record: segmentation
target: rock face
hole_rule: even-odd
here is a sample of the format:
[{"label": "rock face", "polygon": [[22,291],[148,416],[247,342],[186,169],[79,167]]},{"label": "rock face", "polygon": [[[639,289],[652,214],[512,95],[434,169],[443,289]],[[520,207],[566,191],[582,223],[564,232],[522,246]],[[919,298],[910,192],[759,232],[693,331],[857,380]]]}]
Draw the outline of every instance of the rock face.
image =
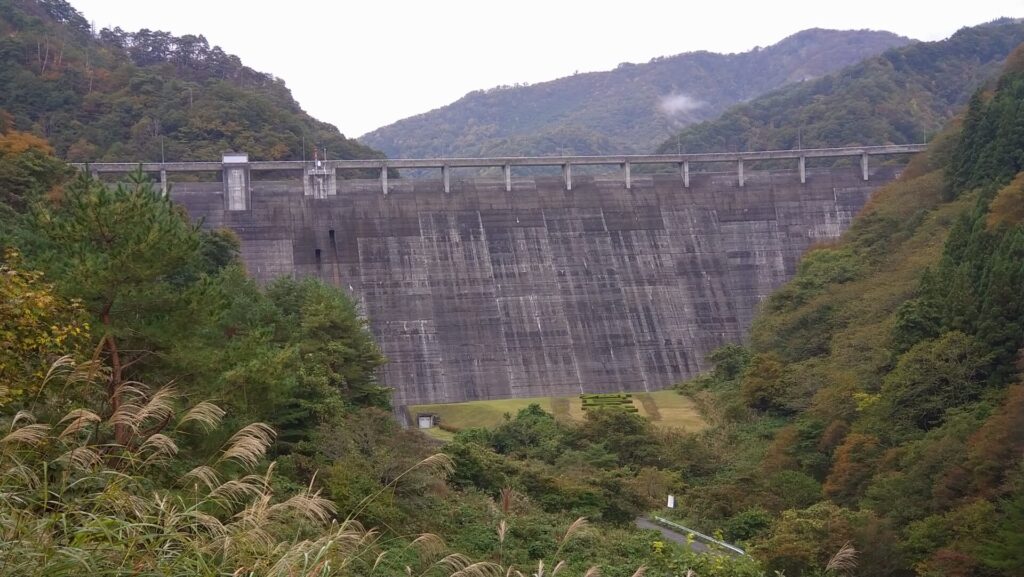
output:
[{"label": "rock face", "polygon": [[455,180],[448,195],[438,180],[392,180],[390,195],[381,195],[379,181],[339,181],[337,196],[319,199],[304,196],[301,183],[253,181],[251,210],[225,212],[220,183],[176,183],[172,197],[208,227],[230,227],[241,237],[243,258],[251,275],[264,282],[282,275],[317,276],[350,292],[358,299],[388,360],[381,379],[395,390],[395,405],[664,388],[703,369],[705,355],[723,343],[742,340],[760,301],[794,274],[799,255],[812,243],[838,237],[875,189],[895,177],[899,168],[881,165],[864,182],[857,167],[810,170],[803,185],[795,171],[751,171],[740,188],[735,173],[693,173],[688,190],[677,175],[636,176],[629,191],[620,178],[577,177],[569,193],[558,176],[514,180],[512,193],[504,191],[504,181]]}]

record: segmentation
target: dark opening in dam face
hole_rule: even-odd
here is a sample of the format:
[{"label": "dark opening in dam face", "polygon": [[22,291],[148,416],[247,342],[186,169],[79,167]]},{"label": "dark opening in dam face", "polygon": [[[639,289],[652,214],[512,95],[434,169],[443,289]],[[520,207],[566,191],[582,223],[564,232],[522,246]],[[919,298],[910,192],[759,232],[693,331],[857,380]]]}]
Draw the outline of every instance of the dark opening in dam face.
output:
[{"label": "dark opening in dam face", "polygon": [[569,191],[560,177],[450,181],[448,194],[441,180],[391,180],[385,196],[378,180],[337,180],[335,194],[317,199],[299,182],[251,181],[246,210],[226,210],[223,183],[174,183],[171,197],[208,228],[227,227],[238,233],[249,274],[264,282],[282,275],[316,276],[354,294],[388,360],[381,381],[395,390],[395,405],[665,388],[705,368],[705,356],[720,345],[741,340],[760,301],[794,274],[799,256],[813,243],[838,237],[874,190],[897,176],[898,167],[879,166],[864,181],[860,167],[807,170],[805,183],[794,170],[747,172],[742,188],[735,173],[692,173],[688,189],[678,174],[634,177],[628,190],[618,178],[577,177]]}]

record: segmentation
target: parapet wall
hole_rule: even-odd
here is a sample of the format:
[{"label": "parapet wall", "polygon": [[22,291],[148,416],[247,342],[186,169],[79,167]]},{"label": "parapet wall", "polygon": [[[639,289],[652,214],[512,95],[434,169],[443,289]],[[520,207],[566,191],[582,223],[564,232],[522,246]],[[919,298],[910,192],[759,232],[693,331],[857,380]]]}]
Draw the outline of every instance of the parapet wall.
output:
[{"label": "parapet wall", "polygon": [[620,179],[576,175],[569,192],[561,176],[467,181],[445,181],[391,179],[385,196],[378,180],[337,180],[336,195],[317,198],[304,193],[302,182],[252,182],[248,209],[227,211],[221,183],[174,184],[170,195],[207,227],[231,227],[242,240],[242,256],[251,275],[264,282],[281,275],[316,276],[351,292],[360,303],[388,359],[381,380],[394,389],[396,405],[664,388],[703,369],[705,356],[723,343],[741,341],[761,300],[793,275],[799,255],[812,243],[838,237],[877,187],[895,178],[898,167],[874,166],[867,181],[861,167],[807,170],[803,184],[797,171],[746,171],[742,188],[736,173],[691,173],[687,189],[680,175],[632,176],[628,190]]}]

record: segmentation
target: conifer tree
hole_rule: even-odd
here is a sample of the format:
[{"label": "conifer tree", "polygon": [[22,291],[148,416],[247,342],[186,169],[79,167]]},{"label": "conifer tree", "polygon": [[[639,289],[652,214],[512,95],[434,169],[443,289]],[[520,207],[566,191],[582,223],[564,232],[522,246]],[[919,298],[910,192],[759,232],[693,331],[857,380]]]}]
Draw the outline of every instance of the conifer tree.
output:
[{"label": "conifer tree", "polygon": [[[190,279],[182,278],[181,272],[200,257],[200,230],[140,173],[135,173],[128,183],[112,187],[84,175],[68,185],[61,202],[41,208],[37,213],[38,227],[46,247],[41,259],[61,282],[61,289],[68,295],[79,299],[93,318],[98,347],[111,369],[107,391],[110,412],[116,412],[121,404],[121,388],[144,365],[168,347],[173,324],[187,322],[177,314],[187,309],[182,304],[184,286]],[[114,429],[117,443],[128,443],[130,431],[121,425]]]}]

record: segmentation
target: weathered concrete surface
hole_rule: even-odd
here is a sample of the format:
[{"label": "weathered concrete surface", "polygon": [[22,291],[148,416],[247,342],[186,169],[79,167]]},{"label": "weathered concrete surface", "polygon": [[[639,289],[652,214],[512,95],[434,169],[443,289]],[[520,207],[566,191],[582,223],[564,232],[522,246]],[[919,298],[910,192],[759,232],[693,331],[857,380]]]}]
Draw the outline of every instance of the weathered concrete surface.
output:
[{"label": "weathered concrete surface", "polygon": [[826,170],[808,168],[804,185],[797,170],[767,172],[747,169],[740,189],[736,173],[689,173],[690,189],[685,189],[680,175],[633,176],[628,191],[619,175],[603,179],[578,175],[567,193],[560,176],[512,179],[512,192],[505,192],[506,181],[451,180],[451,194],[444,194],[442,180],[390,180],[390,195],[382,195],[378,180],[338,181],[338,196],[323,198],[304,197],[301,183],[252,182],[251,210],[225,211],[221,183],[173,184],[172,197],[208,227],[231,227],[242,239],[242,255],[251,274],[263,282],[281,275],[316,276],[352,292],[360,302],[389,361],[381,378],[394,389],[396,405],[420,403],[664,388],[703,369],[705,356],[721,344],[742,339],[759,302],[794,273],[798,257],[813,242],[838,237],[874,189],[894,178],[896,167],[875,167],[865,183],[859,166]]}]

